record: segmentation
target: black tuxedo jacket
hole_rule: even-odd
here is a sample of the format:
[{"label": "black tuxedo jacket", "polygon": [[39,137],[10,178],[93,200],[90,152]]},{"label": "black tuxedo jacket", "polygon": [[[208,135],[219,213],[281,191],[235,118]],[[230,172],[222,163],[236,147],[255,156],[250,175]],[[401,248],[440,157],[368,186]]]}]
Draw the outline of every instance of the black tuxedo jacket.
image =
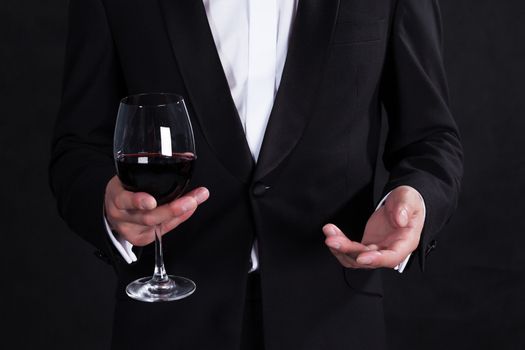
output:
[{"label": "black tuxedo jacket", "polygon": [[[440,16],[437,0],[300,0],[283,75],[257,164],[253,161],[219,59],[201,0],[71,0],[62,105],[56,127],[51,166],[51,181],[61,214],[73,230],[97,247],[115,266],[118,276],[113,344],[117,349],[237,349],[239,344],[251,244],[258,237],[266,349],[380,349],[385,344],[379,272],[344,269],[325,247],[321,227],[329,221],[338,224],[353,240],[360,240],[366,222],[374,208],[373,187],[380,148],[381,111],[383,105],[388,113],[389,131],[383,158],[390,175],[383,193],[403,184],[416,188],[424,198],[428,212],[418,254],[420,264],[455,207],[462,170],[462,153],[457,130],[447,104],[447,86],[442,62]],[[197,292],[187,299],[170,303],[149,304],[133,301],[123,294],[127,282],[152,273],[154,247],[144,246],[138,263],[127,265],[112,252],[102,221],[102,204],[106,184],[115,173],[112,155],[112,138],[119,100],[126,95],[153,91],[181,93],[187,101],[195,134],[198,158],[191,186],[207,186],[212,195],[193,217],[164,238],[167,271],[189,277],[197,283]]]}]

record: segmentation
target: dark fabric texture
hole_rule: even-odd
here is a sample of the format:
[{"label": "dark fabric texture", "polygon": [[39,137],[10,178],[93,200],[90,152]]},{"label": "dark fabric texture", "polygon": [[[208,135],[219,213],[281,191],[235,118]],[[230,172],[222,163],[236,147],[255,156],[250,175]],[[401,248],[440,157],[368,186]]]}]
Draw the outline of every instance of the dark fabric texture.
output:
[{"label": "dark fabric texture", "polygon": [[246,298],[244,309],[241,340],[241,350],[264,350],[264,334],[262,310],[261,286],[259,273],[255,272],[248,275]]},{"label": "dark fabric texture", "polygon": [[[50,170],[51,183],[61,214],[72,229],[96,247],[115,266],[118,276],[113,338],[113,349],[239,349],[241,341],[251,242],[257,237],[259,247],[264,349],[383,349],[386,342],[383,315],[381,278],[378,271],[359,271],[344,269],[325,247],[321,227],[330,221],[338,225],[354,240],[360,240],[366,222],[375,207],[374,184],[380,140],[382,106],[387,110],[390,129],[383,159],[390,176],[384,192],[403,184],[413,186],[424,196],[428,214],[418,256],[422,267],[427,253],[456,205],[462,171],[462,151],[456,126],[448,108],[446,83],[441,54],[441,32],[437,0],[300,0],[285,67],[257,165],[251,158],[206,19],[202,2],[193,0],[161,0],[156,2],[133,0],[72,0],[62,103],[55,132]],[[132,280],[150,274],[153,263],[153,246],[143,247],[139,262],[128,266],[111,250],[102,221],[102,207],[105,185],[115,173],[111,150],[114,123],[120,98],[130,94],[155,91],[174,92],[185,96],[194,129],[198,159],[190,187],[207,186],[212,196],[191,219],[164,237],[167,271],[194,279],[199,287],[193,296],[174,303],[149,304],[133,301],[124,294],[124,286]]]}]

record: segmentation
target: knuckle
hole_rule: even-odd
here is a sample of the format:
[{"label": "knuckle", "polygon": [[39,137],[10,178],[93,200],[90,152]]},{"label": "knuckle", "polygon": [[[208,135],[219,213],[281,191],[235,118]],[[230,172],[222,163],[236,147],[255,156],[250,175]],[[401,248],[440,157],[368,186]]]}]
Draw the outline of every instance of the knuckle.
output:
[{"label": "knuckle", "polygon": [[197,200],[193,197],[190,196],[188,200],[188,207],[191,209],[189,210],[197,208],[198,204]]},{"label": "knuckle", "polygon": [[154,241],[154,231],[152,230],[148,230],[138,235],[137,236],[137,242],[136,246],[145,246],[149,244]]},{"label": "knuckle", "polygon": [[177,220],[171,220],[171,221],[164,223],[163,222],[160,226],[161,233],[162,235],[167,233],[169,232],[178,226],[178,224],[179,224]]},{"label": "knuckle", "polygon": [[400,264],[395,262],[394,262],[390,261],[392,262],[387,262],[386,266],[389,268],[393,269],[394,268],[398,265]]},{"label": "knuckle", "polygon": [[135,235],[128,240],[133,246],[141,247],[146,245],[149,243],[144,235]]},{"label": "knuckle", "polygon": [[197,208],[193,208],[192,210],[186,212],[182,215],[177,218],[179,223],[181,223],[189,219],[195,212]]},{"label": "knuckle", "polygon": [[129,240],[128,241],[134,246],[140,247],[146,245],[143,238],[140,236],[134,236]]},{"label": "knuckle", "polygon": [[140,239],[136,238],[138,237],[134,235],[132,235],[125,239],[134,246],[140,246]]},{"label": "knuckle", "polygon": [[146,226],[155,226],[157,223],[157,221],[154,215],[148,214],[144,214],[142,217],[142,223]]},{"label": "knuckle", "polygon": [[123,196],[117,195],[115,195],[112,199],[113,205],[118,209],[123,210],[124,208],[122,197]]},{"label": "knuckle", "polygon": [[140,200],[139,196],[133,195],[129,198],[129,201],[133,209],[141,209]]},{"label": "knuckle", "polygon": [[114,226],[114,229],[121,235],[128,240],[128,236],[130,235],[130,229],[129,225],[120,221],[117,221]]},{"label": "knuckle", "polygon": [[341,264],[345,267],[354,267],[355,265],[354,261],[346,255],[344,254],[340,254],[342,255],[337,256],[338,259]]},{"label": "knuckle", "polygon": [[119,210],[114,206],[112,205],[108,205],[110,206],[106,206],[106,210],[105,210],[107,218],[119,218],[119,214],[120,214]]},{"label": "knuckle", "polygon": [[126,238],[132,245],[141,247],[146,245],[150,243],[152,241],[148,239],[152,236],[150,235],[148,230],[146,230],[142,232],[139,231],[141,230],[133,230],[135,231]]},{"label": "knuckle", "polygon": [[171,224],[171,229],[173,229],[177,227],[186,220],[181,217],[178,217],[174,219]]},{"label": "knuckle", "polygon": [[192,212],[195,211],[198,205],[197,201],[192,197],[186,197],[182,199],[182,198],[178,201],[174,201],[172,205],[170,207],[174,216],[181,216],[187,214],[188,212]]},{"label": "knuckle", "polygon": [[355,268],[354,264],[348,261],[344,260],[342,260],[341,263],[344,267],[349,268]]},{"label": "knuckle", "polygon": [[183,211],[183,202],[180,201],[180,198],[174,201],[169,204],[169,208],[171,212],[172,215],[177,216],[181,215],[181,214]]}]

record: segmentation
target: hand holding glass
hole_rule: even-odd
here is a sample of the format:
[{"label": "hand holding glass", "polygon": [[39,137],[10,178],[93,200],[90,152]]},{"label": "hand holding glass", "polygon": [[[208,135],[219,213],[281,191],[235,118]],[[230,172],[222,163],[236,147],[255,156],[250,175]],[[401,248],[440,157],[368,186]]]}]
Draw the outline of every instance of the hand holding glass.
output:
[{"label": "hand holding glass", "polygon": [[[134,192],[146,192],[153,196],[159,205],[170,202],[181,195],[189,182],[196,157],[193,132],[186,107],[183,98],[177,95],[161,93],[152,93],[128,96],[121,101],[117,118],[114,139],[114,156],[118,176],[126,190]],[[158,224],[155,228],[155,269],[152,277],[144,277],[129,284],[125,292],[132,298],[147,302],[169,301],[181,299],[190,295],[195,291],[195,283],[187,278],[167,275],[163,260],[161,235]]]}]

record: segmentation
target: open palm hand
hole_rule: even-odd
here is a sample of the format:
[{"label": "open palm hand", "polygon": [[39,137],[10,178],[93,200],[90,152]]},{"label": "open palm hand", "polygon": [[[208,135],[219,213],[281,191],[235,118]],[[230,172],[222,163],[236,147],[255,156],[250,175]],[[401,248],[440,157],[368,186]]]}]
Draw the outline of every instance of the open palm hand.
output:
[{"label": "open palm hand", "polygon": [[418,246],[424,222],[425,214],[424,202],[419,194],[414,188],[407,186],[400,186],[393,190],[386,199],[385,204],[373,213],[367,223],[361,243],[350,240],[336,225],[328,224],[323,227],[326,238],[325,243],[343,266],[353,268],[373,268],[388,267],[393,268],[405,260]]}]

